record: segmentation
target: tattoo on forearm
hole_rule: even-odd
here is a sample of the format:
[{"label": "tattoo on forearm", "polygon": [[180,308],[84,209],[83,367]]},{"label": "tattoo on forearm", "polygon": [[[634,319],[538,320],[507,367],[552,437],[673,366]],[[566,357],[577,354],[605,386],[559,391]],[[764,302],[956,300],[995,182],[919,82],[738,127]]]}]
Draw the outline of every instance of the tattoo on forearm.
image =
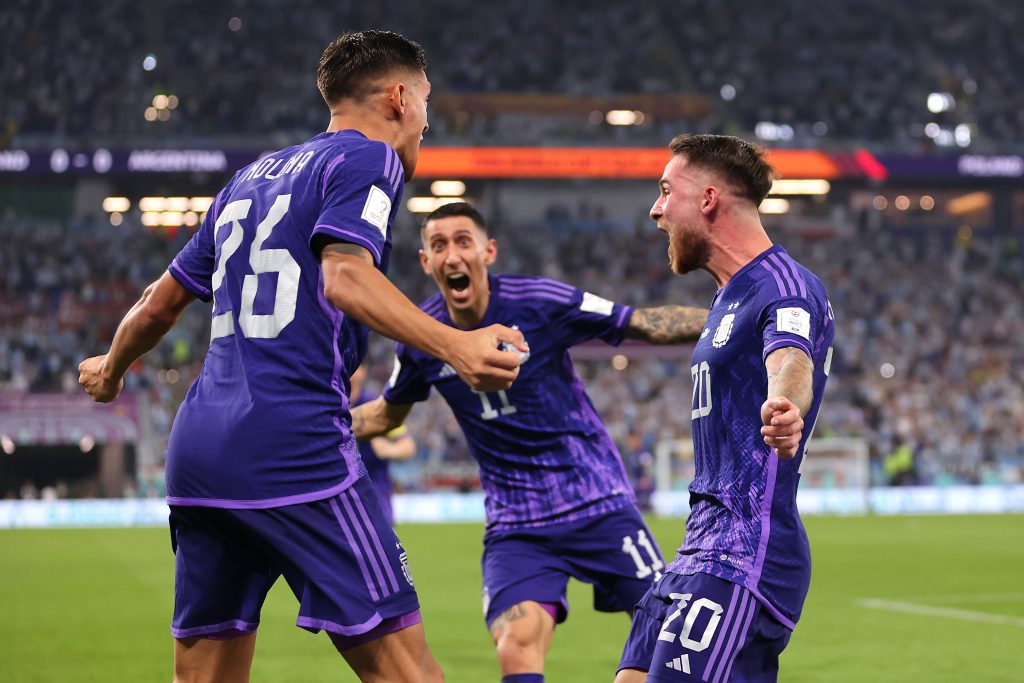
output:
[{"label": "tattoo on forearm", "polygon": [[372,261],[372,258],[366,248],[353,244],[342,242],[333,242],[324,246],[322,254],[331,253],[355,256],[365,261]]},{"label": "tattoo on forearm", "polygon": [[699,338],[707,319],[707,311],[698,307],[672,306],[655,307],[635,309],[627,330],[627,336],[642,339],[654,344],[669,344],[693,341]]},{"label": "tattoo on forearm", "polygon": [[766,364],[768,379],[768,397],[784,396],[800,408],[801,415],[806,415],[813,401],[813,362],[803,350],[795,347],[784,347],[771,353]]},{"label": "tattoo on forearm", "polygon": [[361,438],[363,434],[365,426],[365,419],[362,413],[362,411],[357,408],[352,410],[351,415],[353,437]]},{"label": "tattoo on forearm", "polygon": [[490,630],[494,635],[510,622],[523,618],[527,616],[527,612],[522,604],[517,604],[500,614],[492,623]]}]

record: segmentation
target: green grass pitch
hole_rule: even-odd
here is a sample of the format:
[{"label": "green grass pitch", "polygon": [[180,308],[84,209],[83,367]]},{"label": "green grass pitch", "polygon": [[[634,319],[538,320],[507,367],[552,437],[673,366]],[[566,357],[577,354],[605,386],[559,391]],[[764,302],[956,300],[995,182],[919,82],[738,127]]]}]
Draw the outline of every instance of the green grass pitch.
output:
[{"label": "green grass pitch", "polygon": [[[933,681],[1024,681],[1024,515],[1009,516],[808,518],[814,564],[812,586],[803,617],[783,658],[780,680],[796,682]],[[168,629],[172,602],[173,561],[165,529],[108,529],[104,530],[0,530],[0,680],[4,683],[146,681],[169,681],[172,644]],[[408,550],[423,605],[428,640],[451,683],[489,683],[499,679],[491,645],[482,624],[479,578],[480,525],[405,525],[398,530]],[[294,626],[296,603],[282,580],[271,593],[263,612],[252,681],[274,683],[356,680],[323,634],[314,636]],[[625,616],[593,613],[588,586],[570,583],[571,618],[556,631],[546,679],[555,683],[611,681],[629,624]],[[681,520],[654,520],[651,525],[667,552],[681,537]]]}]

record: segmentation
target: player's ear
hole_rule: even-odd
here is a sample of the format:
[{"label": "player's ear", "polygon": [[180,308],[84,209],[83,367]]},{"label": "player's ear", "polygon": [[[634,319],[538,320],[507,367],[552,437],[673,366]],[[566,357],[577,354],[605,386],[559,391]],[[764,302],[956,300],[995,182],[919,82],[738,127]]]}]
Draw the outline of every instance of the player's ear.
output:
[{"label": "player's ear", "polygon": [[405,101],[406,95],[405,86],[402,82],[397,82],[388,87],[387,91],[388,99],[388,107],[395,117],[399,119],[404,115],[406,106]]},{"label": "player's ear", "polygon": [[701,208],[702,214],[709,216],[717,210],[720,198],[720,194],[715,186],[706,187],[702,197]]},{"label": "player's ear", "polygon": [[488,238],[485,247],[485,265],[491,265],[496,261],[497,253],[497,246],[496,241],[492,238]]},{"label": "player's ear", "polygon": [[419,251],[419,258],[420,262],[423,272],[427,275],[433,275],[430,267],[429,258],[426,253],[424,249],[421,248]]}]

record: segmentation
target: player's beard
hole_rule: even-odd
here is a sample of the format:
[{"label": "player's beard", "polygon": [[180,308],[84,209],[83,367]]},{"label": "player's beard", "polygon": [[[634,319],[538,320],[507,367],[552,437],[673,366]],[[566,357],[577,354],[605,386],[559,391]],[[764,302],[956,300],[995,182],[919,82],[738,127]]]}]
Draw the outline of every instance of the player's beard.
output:
[{"label": "player's beard", "polygon": [[674,238],[669,231],[669,260],[671,269],[678,275],[683,275],[697,269],[702,268],[707,264],[710,254],[710,247],[705,236],[697,230],[682,227]]}]

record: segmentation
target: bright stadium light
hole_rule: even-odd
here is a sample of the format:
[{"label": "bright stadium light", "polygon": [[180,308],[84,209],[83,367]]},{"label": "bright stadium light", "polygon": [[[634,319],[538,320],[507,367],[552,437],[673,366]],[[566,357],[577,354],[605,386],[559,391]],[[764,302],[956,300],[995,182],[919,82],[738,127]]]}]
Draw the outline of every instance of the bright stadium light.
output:
[{"label": "bright stadium light", "polygon": [[214,197],[204,196],[199,197],[194,197],[191,199],[190,206],[191,210],[198,213],[206,212],[214,202]]},{"label": "bright stadium light", "polygon": [[407,202],[406,207],[412,213],[429,213],[444,205],[456,202],[464,201],[463,197],[422,197],[411,197]]},{"label": "bright stadium light", "polygon": [[951,110],[955,105],[955,99],[949,92],[933,92],[928,95],[926,102],[928,110],[933,113],[939,113]]},{"label": "bright stadium light", "polygon": [[886,197],[882,195],[878,195],[874,197],[874,198],[872,203],[875,209],[881,211],[885,210],[888,205],[888,201]]},{"label": "bright stadium light", "polygon": [[148,227],[159,227],[161,223],[162,213],[155,211],[149,211],[141,214],[140,220],[143,226]]},{"label": "bright stadium light", "polygon": [[123,215],[118,212],[111,213],[109,218],[110,222],[113,227],[119,227],[123,222]]},{"label": "bright stadium light", "polygon": [[186,197],[167,197],[164,201],[164,211],[184,212],[190,210],[190,199]]},{"label": "bright stadium light", "polygon": [[179,103],[179,99],[176,95],[172,95],[168,96],[167,108],[172,109],[176,109]]},{"label": "bright stadium light", "polygon": [[645,118],[644,112],[628,110],[609,110],[605,116],[605,120],[609,125],[620,126],[640,125],[644,122]]},{"label": "bright stadium light", "polygon": [[164,208],[165,197],[144,197],[139,200],[139,209],[144,212],[153,212],[162,211]]},{"label": "bright stadium light", "polygon": [[178,227],[184,224],[184,216],[183,212],[173,211],[166,211],[161,213],[160,224],[163,227]]},{"label": "bright stadium light", "polygon": [[909,198],[905,195],[900,195],[895,198],[894,203],[895,208],[901,211],[905,211],[909,209],[911,203]]},{"label": "bright stadium light", "polygon": [[167,108],[168,106],[169,98],[163,94],[159,94],[153,97],[152,106],[158,110]]},{"label": "bright stadium light", "polygon": [[184,225],[188,227],[192,227],[196,226],[199,222],[199,217],[197,213],[193,211],[189,211],[183,214],[183,221]]},{"label": "bright stadium light", "polygon": [[150,53],[143,59],[143,69],[146,71],[152,71],[156,68],[157,64],[157,59],[154,53]]},{"label": "bright stadium light", "polygon": [[735,87],[730,84],[724,84],[720,89],[720,95],[723,100],[728,102],[734,100],[736,96],[736,91]]},{"label": "bright stadium light", "polygon": [[152,122],[157,120],[158,116],[158,111],[153,107],[147,107],[144,113],[144,117],[146,121]]},{"label": "bright stadium light", "polygon": [[969,125],[965,124],[958,124],[953,133],[956,144],[961,147],[968,147],[971,143],[971,130]]},{"label": "bright stadium light", "polygon": [[924,130],[925,134],[930,138],[935,138],[941,133],[941,127],[936,122],[931,122],[925,125]]},{"label": "bright stadium light", "polygon": [[430,188],[431,193],[436,196],[461,196],[465,194],[466,186],[463,181],[453,180],[438,180],[431,183]]},{"label": "bright stadium light", "polygon": [[883,378],[888,379],[892,378],[895,374],[895,367],[890,363],[883,363],[880,368],[880,374]]},{"label": "bright stadium light", "polygon": [[612,357],[611,362],[612,367],[616,370],[619,371],[625,370],[629,364],[629,360],[625,355],[621,354],[617,354]]},{"label": "bright stadium light", "polygon": [[763,200],[759,207],[759,211],[764,214],[784,214],[788,212],[790,205],[788,200],[781,198],[774,198],[770,197]]},{"label": "bright stadium light", "polygon": [[774,195],[826,195],[830,190],[830,184],[828,180],[822,179],[779,179],[774,181],[769,194]]},{"label": "bright stadium light", "polygon": [[935,206],[935,202],[934,198],[928,195],[924,195],[919,199],[920,208],[926,211],[932,210]]},{"label": "bright stadium light", "polygon": [[131,209],[131,205],[130,201],[127,197],[113,196],[105,197],[102,203],[102,207],[105,212],[125,212]]}]

